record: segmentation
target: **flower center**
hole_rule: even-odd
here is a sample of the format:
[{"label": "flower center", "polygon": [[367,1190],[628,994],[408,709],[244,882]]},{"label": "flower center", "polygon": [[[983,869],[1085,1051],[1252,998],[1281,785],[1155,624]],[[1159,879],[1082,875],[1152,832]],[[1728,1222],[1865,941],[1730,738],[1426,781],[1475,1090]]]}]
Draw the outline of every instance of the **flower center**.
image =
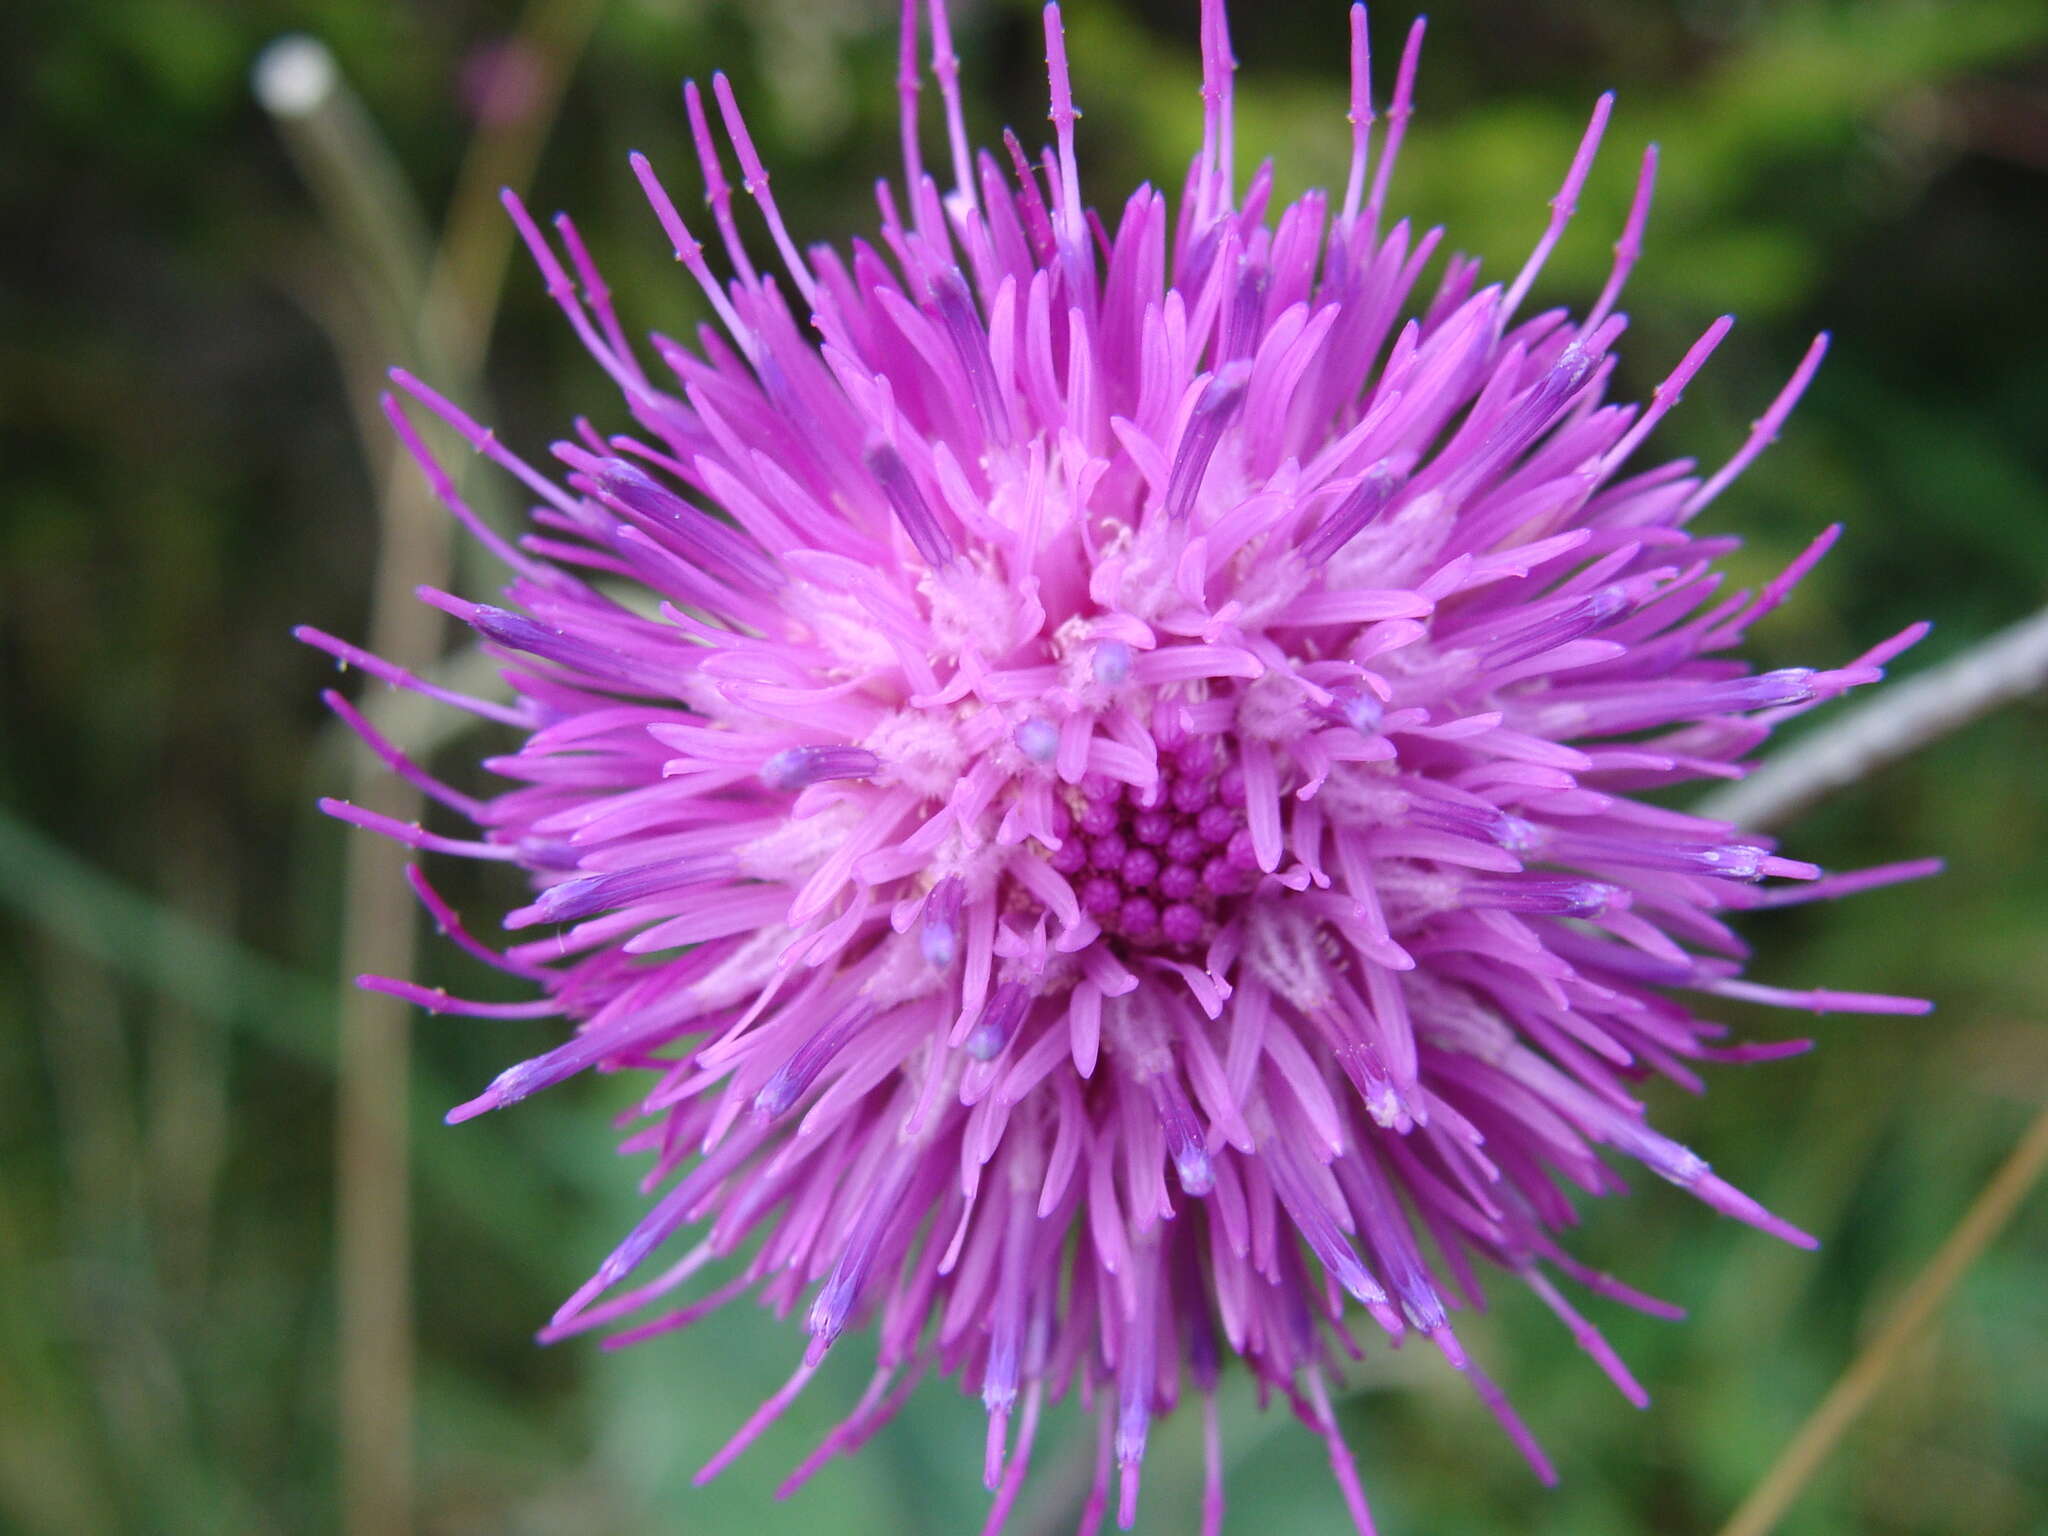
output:
[{"label": "flower center", "polygon": [[1109,934],[1138,949],[1190,949],[1215,931],[1221,906],[1253,885],[1259,870],[1244,816],[1244,777],[1210,739],[1194,738],[1159,756],[1159,781],[1146,791],[1091,773],[1055,810],[1054,829],[1063,841],[1048,862],[1073,883],[1082,909]]}]

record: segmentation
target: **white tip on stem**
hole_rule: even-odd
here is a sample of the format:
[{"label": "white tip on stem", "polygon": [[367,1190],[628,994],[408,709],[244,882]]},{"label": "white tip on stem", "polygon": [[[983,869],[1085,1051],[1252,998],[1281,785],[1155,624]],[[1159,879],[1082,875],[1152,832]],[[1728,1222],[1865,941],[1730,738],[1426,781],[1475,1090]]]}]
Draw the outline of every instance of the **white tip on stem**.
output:
[{"label": "white tip on stem", "polygon": [[266,111],[279,118],[296,119],[312,116],[332,99],[339,86],[339,70],[332,52],[319,38],[296,32],[273,40],[258,56],[252,69],[252,88],[257,99]]}]

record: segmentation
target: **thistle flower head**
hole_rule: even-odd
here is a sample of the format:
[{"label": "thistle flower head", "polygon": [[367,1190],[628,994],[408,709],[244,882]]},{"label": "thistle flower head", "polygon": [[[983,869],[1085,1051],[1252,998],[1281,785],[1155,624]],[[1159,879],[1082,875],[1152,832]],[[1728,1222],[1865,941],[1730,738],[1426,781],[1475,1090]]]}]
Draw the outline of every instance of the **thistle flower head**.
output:
[{"label": "thistle flower head", "polygon": [[[1761,593],[1724,596],[1693,518],[1769,443],[1820,360],[1819,341],[1724,469],[1635,468],[1635,453],[1728,329],[1717,321],[1640,408],[1609,400],[1621,286],[1638,253],[1656,160],[1649,154],[1608,282],[1583,317],[1522,304],[1571,213],[1610,113],[1601,99],[1533,253],[1504,286],[1453,256],[1427,298],[1416,288],[1439,240],[1382,217],[1411,102],[1421,26],[1410,32],[1377,140],[1362,8],[1351,13],[1353,159],[1344,193],[1272,207],[1270,167],[1234,178],[1229,47],[1220,0],[1203,5],[1204,137],[1178,201],[1146,186],[1102,219],[1083,203],[1059,13],[1046,10],[1053,146],[970,151],[943,6],[928,14],[951,163],[928,174],[919,156],[916,4],[905,4],[904,181],[880,187],[880,240],[798,249],[724,77],[685,93],[725,279],[643,157],[631,167],[716,319],[692,341],[631,342],[570,220],[551,238],[507,198],[549,292],[623,396],[629,431],[580,426],[544,471],[408,374],[397,385],[537,497],[533,531],[509,543],[475,519],[397,404],[390,417],[452,511],[513,570],[504,608],[426,592],[502,659],[515,704],[461,699],[310,631],[333,655],[511,726],[521,739],[488,766],[514,786],[481,803],[447,790],[373,735],[380,752],[481,828],[469,842],[331,809],[428,850],[515,863],[536,888],[505,926],[547,930],[493,956],[575,1028],[449,1116],[465,1120],[597,1067],[646,1079],[625,1150],[649,1158],[650,1210],[544,1332],[553,1339],[666,1304],[629,1337],[683,1327],[743,1294],[804,1316],[802,1363],[707,1473],[757,1436],[835,1346],[873,1351],[873,1386],[796,1478],[865,1438],[925,1372],[954,1376],[986,1405],[993,1530],[1016,1498],[1046,1399],[1077,1393],[1102,1415],[1105,1451],[1091,1508],[1132,1518],[1150,1423],[1237,1358],[1323,1437],[1354,1522],[1370,1521],[1329,1397],[1337,1361],[1383,1337],[1423,1336],[1468,1378],[1541,1470],[1542,1455],[1453,1332],[1485,1262],[1529,1284],[1632,1399],[1641,1391],[1557,1282],[1658,1311],[1558,1246],[1573,1195],[1618,1189],[1609,1159],[1641,1163],[1718,1210],[1795,1242],[1808,1241],[1648,1125],[1632,1083],[1802,1046],[1720,1046],[1702,998],[1889,1012],[1916,1001],[1752,985],[1724,915],[1925,872],[1915,865],[1828,880],[1760,837],[1636,798],[1683,781],[1731,777],[1774,724],[1872,678],[1914,631],[1835,669],[1752,672],[1731,652],[1832,541],[1834,529]],[[757,269],[746,250],[713,108],[781,267]],[[397,982],[372,982],[449,1010],[489,1011]],[[1223,1510],[1212,1435],[1207,1528]]]}]

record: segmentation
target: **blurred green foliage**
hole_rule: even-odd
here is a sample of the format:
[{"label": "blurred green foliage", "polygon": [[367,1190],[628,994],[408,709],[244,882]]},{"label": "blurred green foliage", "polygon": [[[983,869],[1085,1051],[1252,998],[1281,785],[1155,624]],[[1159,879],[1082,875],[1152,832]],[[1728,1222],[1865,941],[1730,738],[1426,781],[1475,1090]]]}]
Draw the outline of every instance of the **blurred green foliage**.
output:
[{"label": "blurred green foliage", "polygon": [[[322,1531],[335,1524],[330,1132],[340,831],[309,813],[344,761],[315,700],[323,669],[285,637],[297,620],[361,633],[374,553],[373,488],[351,425],[344,263],[245,86],[259,47],[293,28],[327,39],[430,210],[445,203],[471,126],[455,82],[516,18],[491,0],[27,1],[0,22],[0,207],[0,999],[0,1530]],[[1937,621],[1919,666],[2038,606],[2048,585],[2048,13],[2037,1],[1462,0],[1437,6],[1396,205],[1509,271],[1534,237],[1594,93],[1622,90],[1607,152],[1537,298],[1583,301],[1602,276],[1642,140],[1662,141],[1665,173],[1632,301],[1623,390],[1641,394],[1724,306],[1744,320],[1662,435],[1670,452],[1728,453],[1816,327],[1835,331],[1836,350],[1781,445],[1710,516],[1749,540],[1737,573],[1755,577],[1839,517],[1849,538],[1758,638],[1765,664],[1833,663],[1917,616]],[[1659,1401],[1638,1417],[1513,1286],[1470,1341],[1557,1456],[1564,1485],[1541,1493],[1458,1381],[1410,1354],[1366,1366],[1342,1409],[1386,1532],[1708,1533],[1740,1499],[1959,1214],[2048,1088],[2047,715],[2037,699],[1858,786],[1791,831],[1796,853],[1840,866],[1941,851],[1944,880],[1754,924],[1764,979],[1932,994],[1933,1018],[1824,1019],[1814,1057],[1717,1075],[1704,1102],[1664,1094],[1664,1124],[1828,1245],[1815,1257],[1779,1248],[1659,1187],[1587,1211],[1580,1253],[1694,1311],[1676,1327],[1592,1308]],[[687,1478],[795,1360],[790,1329],[750,1311],[622,1355],[526,1340],[639,1208],[604,1125],[620,1087],[584,1082],[455,1132],[437,1126],[443,1105],[549,1038],[546,1026],[441,1019],[420,1029],[415,1091],[422,1525],[433,1532],[959,1532],[979,1525],[979,1406],[934,1385],[869,1449],[784,1506],[766,1493],[858,1390],[863,1368],[846,1350],[764,1445],[708,1490]],[[799,237],[832,239],[872,225],[871,180],[895,167],[892,22],[879,0],[612,0],[540,166],[538,204],[572,206],[636,327],[681,331],[703,319],[622,163],[636,145],[687,184],[678,77],[732,70]],[[2037,1196],[1904,1364],[1782,1529],[1989,1536],[2048,1530],[2048,1206]],[[1087,190],[1109,208],[1145,177],[1175,188],[1198,129],[1193,0],[1076,0],[1070,15]],[[1279,153],[1281,193],[1343,176],[1342,6],[1239,6],[1244,146]],[[537,447],[576,411],[618,414],[524,268],[511,284],[487,385],[505,434]],[[1254,1411],[1241,1383],[1226,1400],[1233,1530],[1327,1531],[1341,1518],[1314,1440]],[[977,139],[1043,122],[1035,8],[994,0],[955,5]],[[1199,1476],[1192,1424],[1161,1432],[1140,1528],[1193,1530]],[[1059,1414],[1018,1531],[1062,1528],[1087,1449]],[[512,893],[456,870],[446,888],[481,911]],[[434,949],[427,976],[477,991],[475,967]],[[1374,28],[1385,79],[1406,15],[1382,7]],[[1752,1009],[1733,1022],[1769,1035],[1788,1023]]]}]

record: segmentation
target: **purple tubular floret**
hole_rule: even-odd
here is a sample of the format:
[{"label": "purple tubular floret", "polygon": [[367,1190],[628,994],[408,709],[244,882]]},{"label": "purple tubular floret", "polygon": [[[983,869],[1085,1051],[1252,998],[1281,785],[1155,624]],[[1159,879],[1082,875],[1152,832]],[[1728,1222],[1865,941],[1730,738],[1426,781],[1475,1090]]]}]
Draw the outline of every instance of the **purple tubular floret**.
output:
[{"label": "purple tubular floret", "polygon": [[1240,268],[1231,299],[1227,326],[1220,356],[1225,362],[1249,357],[1256,346],[1270,279],[1265,263],[1247,260]]},{"label": "purple tubular floret", "polygon": [[1626,608],[1626,596],[1610,586],[1576,600],[1550,614],[1491,639],[1480,650],[1481,665],[1495,670],[1533,657],[1592,633],[1611,621]]},{"label": "purple tubular floret", "polygon": [[1387,465],[1377,465],[1363,476],[1357,485],[1323,519],[1300,547],[1301,559],[1311,567],[1323,565],[1385,510],[1400,481]]},{"label": "purple tubular floret", "polygon": [[1196,401],[1175,454],[1164,501],[1165,513],[1170,520],[1183,520],[1191,513],[1197,492],[1224,433],[1242,406],[1251,375],[1251,363],[1241,359],[1228,362],[1214,374]]},{"label": "purple tubular floret", "polygon": [[1033,1000],[1031,990],[1022,981],[1010,980],[999,985],[985,1005],[977,1022],[967,1038],[964,1048],[969,1056],[980,1061],[989,1061],[1000,1055],[1013,1038]]},{"label": "purple tubular floret", "polygon": [[759,776],[764,784],[775,790],[799,790],[827,780],[861,780],[874,778],[881,770],[881,760],[869,749],[848,745],[820,744],[785,748],[768,757],[759,768]]},{"label": "purple tubular floret", "polygon": [[870,1000],[858,999],[846,1005],[808,1037],[755,1095],[751,1109],[757,1120],[773,1120],[787,1111],[807,1090],[832,1059],[875,1017],[876,1009]]},{"label": "purple tubular floret", "polygon": [[744,535],[695,508],[624,459],[608,458],[594,461],[589,472],[600,499],[615,510],[643,519],[679,542],[686,556],[740,579],[758,589],[772,591],[784,585],[787,578],[777,563]]},{"label": "purple tubular floret", "polygon": [[1576,340],[1567,344],[1544,375],[1513,408],[1497,430],[1490,435],[1480,452],[1498,460],[1518,453],[1550,425],[1590,376],[1598,360],[1595,354]]},{"label": "purple tubular floret", "polygon": [[947,268],[932,281],[932,301],[967,378],[979,418],[993,443],[1005,444],[1010,441],[1011,427],[1008,409],[996,385],[989,356],[987,335],[978,318],[967,284],[957,268]]},{"label": "purple tubular floret", "polygon": [[948,875],[936,883],[927,897],[923,914],[920,941],[922,953],[927,963],[938,969],[950,969],[958,956],[964,883],[958,875]]},{"label": "purple tubular floret", "polygon": [[1671,843],[1656,838],[1567,832],[1552,838],[1546,846],[1546,856],[1566,862],[1609,864],[1754,882],[1773,874],[1782,878],[1812,879],[1820,873],[1814,865],[1775,857],[1766,848],[1748,844]]},{"label": "purple tubular floret", "polygon": [[474,606],[468,620],[483,637],[497,644],[592,675],[603,676],[617,670],[621,658],[585,640],[504,609],[482,604]]},{"label": "purple tubular floret", "polygon": [[730,877],[737,865],[731,854],[712,854],[684,858],[630,870],[583,876],[546,888],[531,904],[507,914],[504,927],[514,929],[550,922],[573,922],[697,884]]},{"label": "purple tubular floret", "polygon": [[1626,893],[1618,886],[1602,882],[1546,876],[1535,876],[1506,879],[1469,881],[1461,894],[1472,905],[1491,907],[1522,914],[1585,917],[1600,914],[1625,901]]},{"label": "purple tubular floret", "polygon": [[1184,1193],[1196,1199],[1208,1195],[1214,1187],[1214,1171],[1196,1115],[1184,1092],[1166,1071],[1150,1078],[1151,1092],[1171,1160]]},{"label": "purple tubular floret", "polygon": [[864,450],[863,461],[882,488],[890,506],[921,556],[934,570],[952,564],[956,554],[953,543],[917,484],[899,450],[886,442],[877,441]]},{"label": "purple tubular floret", "polygon": [[843,1331],[852,1311],[859,1300],[889,1227],[902,1218],[901,1197],[914,1169],[910,1147],[898,1147],[866,1194],[835,1268],[815,1298],[806,1322],[813,1339],[805,1354],[807,1363],[815,1364]]}]

